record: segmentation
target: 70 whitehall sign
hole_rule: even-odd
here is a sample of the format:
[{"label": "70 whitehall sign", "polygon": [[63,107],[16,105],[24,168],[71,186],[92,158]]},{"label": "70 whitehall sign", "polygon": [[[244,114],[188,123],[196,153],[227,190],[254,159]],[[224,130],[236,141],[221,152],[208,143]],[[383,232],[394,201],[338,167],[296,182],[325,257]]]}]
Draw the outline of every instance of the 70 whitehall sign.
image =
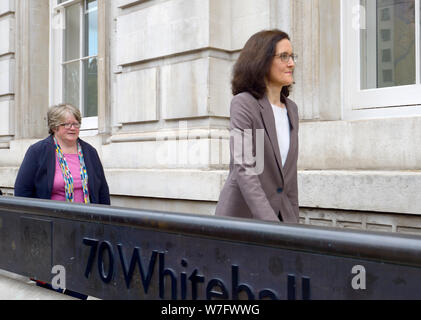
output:
[{"label": "70 whitehall sign", "polygon": [[0,198],[0,269],[6,270],[54,284],[64,284],[68,289],[103,299],[171,299],[175,300],[240,299],[421,299],[421,276],[421,238],[416,236],[404,236],[343,230],[297,225],[290,225],[194,215],[142,211],[130,209],[91,205],[70,204],[32,199]]},{"label": "70 whitehall sign", "polygon": [[[98,275],[105,284],[116,278],[115,267],[119,260],[119,269],[123,273],[126,286],[129,290],[132,282],[136,282],[132,277],[140,277],[142,294],[147,295],[150,287],[158,287],[158,294],[160,299],[170,298],[174,300],[185,299],[197,300],[199,297],[237,300],[243,295],[247,299],[252,300],[257,299],[280,299],[276,289],[264,288],[257,291],[250,285],[245,282],[240,282],[240,266],[231,264],[231,278],[229,284],[222,279],[217,277],[208,279],[196,268],[186,271],[189,267],[188,259],[181,257],[180,264],[181,269],[179,273],[173,268],[167,268],[165,264],[165,258],[168,252],[155,250],[151,251],[149,257],[142,262],[140,247],[134,247],[130,261],[125,255],[122,243],[117,245],[118,259],[116,259],[115,251],[110,242],[84,238],[84,244],[90,247],[90,252],[85,271],[85,277],[89,278],[93,268],[95,259],[97,259],[97,267]],[[288,299],[296,299],[296,276],[292,274],[287,274],[287,287],[284,289]],[[310,278],[302,277],[302,294],[304,299],[310,299]],[[170,297],[165,297],[166,286],[170,287]],[[136,265],[139,272],[134,276]],[[159,274],[154,278],[156,268]],[[105,264],[104,254],[108,258]],[[105,270],[105,265],[108,265],[108,271]],[[248,278],[246,273],[243,277]],[[153,279],[158,283],[153,283]]]}]

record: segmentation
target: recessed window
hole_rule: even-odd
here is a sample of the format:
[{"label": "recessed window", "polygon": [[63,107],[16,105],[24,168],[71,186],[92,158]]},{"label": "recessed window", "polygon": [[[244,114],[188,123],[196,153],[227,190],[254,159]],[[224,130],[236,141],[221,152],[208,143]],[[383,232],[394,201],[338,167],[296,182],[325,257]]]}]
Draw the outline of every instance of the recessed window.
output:
[{"label": "recessed window", "polygon": [[391,49],[385,49],[383,50],[382,51],[382,62],[391,62],[392,58],[391,57]]},{"label": "recessed window", "polygon": [[389,29],[385,29],[381,30],[381,38],[383,42],[386,42],[391,40],[391,30]]},{"label": "recessed window", "polygon": [[380,15],[381,17],[381,21],[389,21],[390,19],[390,9],[388,8],[382,8],[384,9],[380,9],[381,15]]},{"label": "recessed window", "polygon": [[70,5],[64,7],[64,19],[62,72],[63,84],[62,91],[63,101],[70,103],[80,108],[83,117],[94,117],[98,115],[98,70],[97,66],[98,54],[98,0],[68,1],[59,0],[57,4],[63,4],[70,3]]},{"label": "recessed window", "polygon": [[393,71],[391,70],[382,70],[383,78],[384,79],[382,79],[384,83],[388,83],[393,82]]}]

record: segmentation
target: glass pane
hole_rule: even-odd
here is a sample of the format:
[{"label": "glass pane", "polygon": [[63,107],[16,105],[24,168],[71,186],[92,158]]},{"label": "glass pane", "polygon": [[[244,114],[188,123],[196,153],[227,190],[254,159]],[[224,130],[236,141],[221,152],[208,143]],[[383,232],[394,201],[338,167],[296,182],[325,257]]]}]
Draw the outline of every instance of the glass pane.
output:
[{"label": "glass pane", "polygon": [[361,30],[361,89],[379,88],[415,84],[416,79],[415,68],[415,0],[362,0],[361,5],[365,8],[366,18],[366,29]]},{"label": "glass pane", "polygon": [[86,0],[85,3],[84,17],[85,21],[84,26],[85,24],[84,37],[84,56],[96,56],[98,53],[98,11],[97,0]]},{"label": "glass pane", "polygon": [[79,99],[80,85],[79,87],[80,79],[79,75],[80,71],[80,65],[79,61],[63,65],[63,71],[64,80],[63,78],[64,88],[64,93],[63,95],[65,103],[69,103],[79,108]]},{"label": "glass pane", "polygon": [[84,66],[84,104],[83,117],[90,117],[98,115],[98,83],[97,58],[91,58],[83,62]]},{"label": "glass pane", "polygon": [[66,19],[65,17],[66,22],[64,34],[64,41],[65,45],[64,50],[64,61],[68,61],[80,58],[80,4],[77,4],[67,7],[65,13]]}]

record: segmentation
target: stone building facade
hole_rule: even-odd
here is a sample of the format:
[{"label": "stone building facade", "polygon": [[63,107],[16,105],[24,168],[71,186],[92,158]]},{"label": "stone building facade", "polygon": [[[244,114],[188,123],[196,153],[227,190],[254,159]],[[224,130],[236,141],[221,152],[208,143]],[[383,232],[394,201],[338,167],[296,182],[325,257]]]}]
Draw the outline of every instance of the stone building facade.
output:
[{"label": "stone building facade", "polygon": [[[93,0],[1,0],[0,9],[0,187],[5,194],[13,194],[14,178],[28,146],[47,135],[46,114],[49,106],[67,100],[77,104],[85,115],[81,136],[98,150],[109,182],[113,205],[147,209],[212,215],[228,171],[229,114],[231,69],[245,41],[254,33],[263,29],[278,28],[290,33],[295,52],[299,55],[292,98],[298,104],[300,115],[299,198],[302,223],[337,227],[412,233],[421,233],[421,95],[420,0],[386,1],[377,7],[374,0]],[[374,45],[380,38],[385,51],[377,52]]]}]

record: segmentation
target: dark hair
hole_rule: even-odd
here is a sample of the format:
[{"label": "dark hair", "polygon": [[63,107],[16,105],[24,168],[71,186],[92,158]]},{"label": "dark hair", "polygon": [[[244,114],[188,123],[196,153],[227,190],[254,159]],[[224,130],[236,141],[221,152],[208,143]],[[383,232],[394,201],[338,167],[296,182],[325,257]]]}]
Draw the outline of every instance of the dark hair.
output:
[{"label": "dark hair", "polygon": [[[266,30],[258,32],[249,38],[241,52],[239,57],[233,68],[232,87],[232,94],[236,95],[243,92],[248,92],[253,95],[256,99],[261,99],[264,95],[266,91],[266,87],[265,78],[269,73],[273,59],[275,54],[276,46],[278,42],[285,39],[290,40],[289,35],[281,30],[275,29],[271,30]],[[284,97],[288,97],[289,95],[290,86],[283,86],[281,93],[281,99],[284,100]]]}]

